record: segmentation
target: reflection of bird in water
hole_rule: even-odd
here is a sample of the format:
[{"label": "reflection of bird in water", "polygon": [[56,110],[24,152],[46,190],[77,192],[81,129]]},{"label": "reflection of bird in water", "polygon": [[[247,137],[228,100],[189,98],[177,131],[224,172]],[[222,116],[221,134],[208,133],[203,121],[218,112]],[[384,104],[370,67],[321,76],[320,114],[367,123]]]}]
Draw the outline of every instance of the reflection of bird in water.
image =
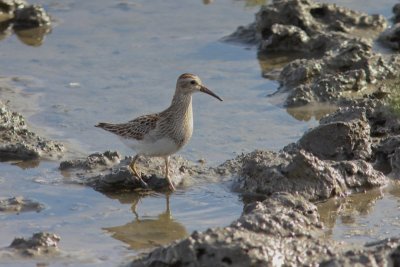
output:
[{"label": "reflection of bird in water", "polygon": [[169,243],[175,240],[185,238],[188,234],[188,233],[183,225],[173,219],[171,214],[169,202],[169,194],[165,195],[166,206],[165,211],[156,216],[143,216],[141,219],[136,209],[140,199],[145,195],[132,194],[128,194],[131,195],[127,198],[119,199],[122,203],[132,203],[132,211],[135,215],[135,220],[120,226],[103,228],[105,230],[111,233],[112,237],[130,245],[131,248],[136,250],[140,249],[153,248],[153,247]]},{"label": "reflection of bird in water", "polygon": [[138,158],[141,155],[149,157],[160,157],[164,158],[165,164],[165,176],[169,183],[169,189],[176,190],[169,176],[169,156],[175,153],[188,143],[192,135],[193,129],[192,95],[197,92],[202,92],[210,95],[221,101],[223,100],[203,85],[199,77],[193,74],[185,73],[180,75],[177,81],[176,88],[170,107],[162,112],[140,116],[126,123],[100,123],[95,126],[115,134],[128,146],[135,150],[137,154],[129,165],[130,169],[139,180],[144,187],[148,186],[143,180],[135,165]]}]

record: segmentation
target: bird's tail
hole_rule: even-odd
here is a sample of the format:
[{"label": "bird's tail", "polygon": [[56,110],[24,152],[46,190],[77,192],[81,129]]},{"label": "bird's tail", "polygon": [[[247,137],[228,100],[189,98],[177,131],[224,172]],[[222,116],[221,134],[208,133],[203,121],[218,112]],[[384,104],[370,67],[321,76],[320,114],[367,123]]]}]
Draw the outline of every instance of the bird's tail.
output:
[{"label": "bird's tail", "polygon": [[100,128],[107,130],[111,128],[113,128],[114,125],[110,123],[107,123],[101,122],[96,125],[94,126]]},{"label": "bird's tail", "polygon": [[125,124],[121,124],[105,123],[101,122],[94,126],[102,129],[121,136],[126,132],[126,126]]}]

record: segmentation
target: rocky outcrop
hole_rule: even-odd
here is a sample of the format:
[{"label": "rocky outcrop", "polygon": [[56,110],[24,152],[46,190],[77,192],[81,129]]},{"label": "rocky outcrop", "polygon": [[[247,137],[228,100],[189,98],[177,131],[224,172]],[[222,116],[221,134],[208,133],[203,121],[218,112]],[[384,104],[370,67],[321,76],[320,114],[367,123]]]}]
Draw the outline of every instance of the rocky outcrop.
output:
[{"label": "rocky outcrop", "polygon": [[[319,3],[308,0],[293,0],[279,1],[275,0],[270,4],[262,7],[256,15],[254,23],[246,27],[239,27],[239,30],[226,39],[245,42],[258,40],[260,51],[295,51],[307,53],[321,53],[336,48],[345,41],[355,39],[356,32],[361,37],[372,36],[377,35],[386,28],[386,21],[381,15],[370,15],[345,8],[332,4]],[[254,38],[250,38],[250,32],[253,33]],[[363,31],[368,32],[368,34],[362,34]]]},{"label": "rocky outcrop", "polygon": [[[137,160],[137,168],[141,174],[143,180],[147,183],[148,187],[144,187],[138,178],[133,175],[128,166],[131,162],[133,158],[129,157],[122,158],[118,152],[112,152],[108,151],[103,153],[96,153],[89,155],[86,159],[65,161],[60,163],[60,170],[66,175],[71,176],[73,182],[84,184],[93,187],[96,191],[106,192],[144,190],[150,190],[163,191],[168,189],[168,182],[165,178],[165,164],[163,160],[159,158],[148,158],[142,157]],[[170,176],[173,183],[178,186],[185,186],[200,181],[214,181],[221,180],[221,176],[216,174],[215,170],[202,165],[198,165],[188,161],[181,157],[177,156],[172,156],[170,160]]]},{"label": "rocky outcrop", "polygon": [[370,163],[362,160],[343,160],[338,162],[330,160],[322,160],[310,153],[302,149],[292,148],[293,150],[288,152],[282,151],[278,153],[267,151],[256,151],[237,158],[235,163],[239,165],[239,170],[236,174],[236,190],[247,195],[263,195],[265,198],[275,192],[287,192],[300,195],[311,201],[324,200],[334,196],[342,196],[352,192],[363,191],[377,186],[384,185],[387,181],[386,177],[380,172],[375,170]]},{"label": "rocky outcrop", "polygon": [[[393,77],[400,65],[398,57],[386,58],[372,51],[373,40],[386,29],[387,24],[385,19],[378,15],[369,15],[332,4],[315,3],[309,0],[289,0],[277,1],[262,7],[256,15],[255,22],[247,27],[241,27],[239,31],[225,39],[229,40],[240,41],[243,32],[243,41],[258,40],[259,54],[263,55],[273,52],[297,53],[298,59],[291,62],[284,66],[278,77],[273,70],[266,69],[262,76],[276,78],[281,83],[277,93],[288,93],[284,104],[288,107],[295,107],[320,102],[339,103],[342,99],[356,98],[379,93],[380,87],[380,82]],[[393,47],[397,47],[396,26],[379,37],[390,43]],[[250,38],[252,31],[254,38]]]},{"label": "rocky outcrop", "polygon": [[384,59],[381,55],[373,53],[370,46],[365,43],[350,43],[344,42],[338,49],[327,54],[319,59],[298,59],[291,62],[285,66],[280,74],[278,79],[281,85],[277,93],[288,93],[286,98],[285,105],[289,107],[301,106],[317,102],[327,102],[340,104],[344,99],[359,98],[366,96],[374,96],[382,90],[381,87],[382,82],[388,79],[394,78],[400,65],[400,58],[394,56],[389,59]]},{"label": "rocky outcrop", "polygon": [[23,116],[15,112],[10,111],[7,106],[0,102],[0,160],[5,161],[22,159],[22,160],[42,158],[56,158],[61,156],[65,150],[63,145],[59,142],[51,141],[39,136],[33,132],[29,130],[23,117]]}]

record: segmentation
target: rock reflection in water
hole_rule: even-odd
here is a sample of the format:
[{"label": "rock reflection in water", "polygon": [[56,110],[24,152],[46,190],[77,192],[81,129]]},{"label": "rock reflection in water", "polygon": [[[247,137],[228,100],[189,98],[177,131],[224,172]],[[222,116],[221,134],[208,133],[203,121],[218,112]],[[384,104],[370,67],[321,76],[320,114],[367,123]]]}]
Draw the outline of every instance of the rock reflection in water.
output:
[{"label": "rock reflection in water", "polygon": [[287,113],[297,120],[302,121],[309,121],[313,118],[315,118],[315,120],[319,120],[325,116],[334,112],[339,108],[335,105],[331,104],[318,103],[315,103],[300,107],[288,108],[286,109]]},{"label": "rock reflection in water", "polygon": [[169,201],[169,194],[164,195],[166,204],[165,211],[154,217],[146,216],[141,217],[137,212],[137,206],[140,202],[141,198],[148,196],[154,196],[155,193],[139,193],[141,194],[133,193],[135,194],[112,195],[108,195],[109,197],[118,199],[123,204],[132,204],[131,210],[135,217],[133,221],[120,226],[102,228],[111,234],[113,238],[117,239],[129,245],[132,249],[136,250],[152,248],[169,243],[175,240],[185,238],[188,234],[186,228],[181,224],[173,219],[170,208]]},{"label": "rock reflection in water", "polygon": [[279,78],[279,74],[282,68],[290,62],[295,59],[304,57],[303,54],[292,52],[294,53],[288,52],[276,52],[272,53],[258,52],[257,56],[261,71],[262,77],[274,80],[276,80]]},{"label": "rock reflection in water", "polygon": [[18,161],[11,164],[15,166],[16,166],[24,170],[28,169],[37,168],[40,164],[40,160],[38,159],[32,159],[34,160],[30,160]]},{"label": "rock reflection in water", "polygon": [[30,46],[38,46],[42,45],[46,35],[51,32],[51,27],[45,26],[41,26],[43,27],[39,27],[28,29],[14,29],[14,31],[19,40],[23,43]]},{"label": "rock reflection in water", "polygon": [[51,32],[51,21],[50,17],[42,7],[38,5],[30,5],[23,1],[0,1],[0,40],[3,40],[13,32],[17,35],[18,39],[23,43],[30,46],[40,46],[43,42],[45,35]]},{"label": "rock reflection in water", "polygon": [[342,224],[347,225],[358,227],[356,218],[370,214],[373,210],[377,201],[383,197],[383,192],[379,189],[370,190],[364,193],[355,194],[345,198],[330,199],[323,203],[317,205],[321,220],[325,226],[326,230],[326,236],[331,238],[333,233],[333,229],[335,226],[338,218]]}]

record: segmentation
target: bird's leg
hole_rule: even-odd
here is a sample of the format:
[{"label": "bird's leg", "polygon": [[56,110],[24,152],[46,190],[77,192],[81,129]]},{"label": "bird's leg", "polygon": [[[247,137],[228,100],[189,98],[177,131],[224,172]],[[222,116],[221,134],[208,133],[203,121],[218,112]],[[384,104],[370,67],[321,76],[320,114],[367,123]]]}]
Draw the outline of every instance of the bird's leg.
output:
[{"label": "bird's leg", "polygon": [[165,163],[165,176],[169,183],[169,186],[170,190],[175,191],[175,188],[171,180],[170,181],[169,172],[169,156],[165,156],[167,157],[164,157]]},{"label": "bird's leg", "polygon": [[137,205],[140,199],[140,198],[136,199],[135,199],[132,204],[131,206],[131,210],[135,216],[136,220],[139,221],[139,215],[136,210]]},{"label": "bird's leg", "polygon": [[168,219],[171,219],[172,217],[170,207],[170,193],[168,193],[170,192],[166,193],[166,209],[165,213],[168,217]]},{"label": "bird's leg", "polygon": [[135,167],[135,164],[137,160],[139,157],[139,155],[136,155],[130,164],[129,167],[135,176],[137,177],[144,188],[148,188],[148,186],[146,182],[144,182],[141,176],[137,171]]}]

